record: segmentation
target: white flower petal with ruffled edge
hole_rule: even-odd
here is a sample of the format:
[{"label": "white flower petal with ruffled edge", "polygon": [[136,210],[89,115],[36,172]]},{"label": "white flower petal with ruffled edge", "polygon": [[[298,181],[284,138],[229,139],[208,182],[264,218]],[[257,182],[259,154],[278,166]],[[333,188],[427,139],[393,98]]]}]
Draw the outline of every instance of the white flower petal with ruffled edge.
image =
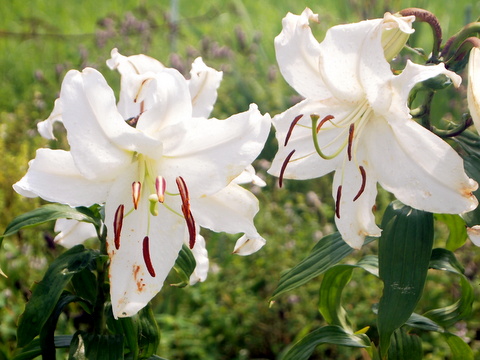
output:
[{"label": "white flower petal with ruffled edge", "polygon": [[[150,202],[146,192],[142,192],[137,210],[133,210],[131,191],[132,183],[135,179],[136,170],[134,166],[124,172],[123,176],[118,178],[112,187],[105,206],[105,221],[108,231],[107,241],[109,257],[111,261],[109,271],[111,300],[114,318],[132,316],[145,306],[161,289],[164,281],[174,264],[183,243],[186,225],[183,217],[159,204],[157,217],[150,214]],[[170,206],[176,209],[180,206],[178,196],[169,196],[165,201]],[[120,205],[124,205],[124,212],[123,220],[121,225],[115,219],[116,212]],[[115,230],[120,234],[116,239]]]},{"label": "white flower petal with ruffled edge", "polygon": [[255,168],[251,165],[249,165],[242,173],[233,180],[234,183],[239,184],[245,184],[250,183],[257,186],[261,187],[265,187],[266,183],[263,179],[256,175]]},{"label": "white flower petal with ruffled edge", "polygon": [[478,203],[472,192],[477,189],[478,184],[466,175],[461,157],[444,141],[414,121],[391,121],[390,125],[383,119],[372,119],[362,141],[368,145],[368,158],[381,186],[392,193],[402,202],[417,209],[423,210],[435,213],[448,213],[457,214],[475,209]]},{"label": "white flower petal with ruffled edge", "polygon": [[262,149],[269,133],[271,122],[268,114],[262,116],[256,105],[252,104],[248,111],[234,115],[224,120],[195,118],[188,122],[169,127],[162,132],[162,139],[164,139],[164,156],[159,163],[158,173],[167,178],[175,178],[181,175],[189,187],[191,197],[199,197],[213,194],[222,189],[241,173],[258,155]]},{"label": "white flower petal with ruffled edge", "polygon": [[473,121],[476,129],[480,134],[480,49],[476,47],[473,47],[470,53],[468,65],[468,85],[467,89],[468,107]]},{"label": "white flower petal with ruffled edge", "polygon": [[21,195],[28,197],[34,197],[39,196],[48,201],[66,204],[73,206],[89,206],[96,204],[103,203],[106,198],[112,182],[108,181],[93,181],[85,178],[76,167],[70,152],[61,150],[39,149],[36,153],[36,158],[30,161],[28,170],[25,176],[19,181],[13,185],[14,190]]},{"label": "white flower petal with ruffled edge", "polygon": [[[363,244],[366,236],[379,236],[381,231],[375,223],[375,218],[372,212],[372,209],[375,203],[377,193],[375,173],[370,169],[368,160],[364,159],[362,151],[357,152],[357,162],[353,161],[346,161],[343,167],[335,172],[332,190],[332,195],[335,201],[335,222],[345,242],[355,249],[359,249]],[[360,165],[363,168],[364,174],[360,171]]]},{"label": "white flower petal with ruffled edge", "polygon": [[54,108],[51,114],[46,120],[42,121],[37,124],[37,129],[41,136],[47,139],[52,140],[56,139],[53,133],[53,126],[55,122],[63,122],[62,117],[62,107],[60,99],[56,99],[54,103]]},{"label": "white flower petal with ruffled edge", "polygon": [[[193,285],[197,283],[205,281],[208,275],[209,265],[209,261],[208,254],[204,237],[197,233],[194,247],[191,250],[196,262],[196,266],[193,272],[190,277],[189,281],[189,285]],[[186,242],[188,244],[188,236]]]},{"label": "white flower petal with ruffled edge", "polygon": [[[407,105],[409,93],[416,84],[436,76],[442,74],[451,79],[454,86],[459,87],[461,83],[461,77],[453,72],[445,69],[445,65],[442,63],[435,65],[426,66],[413,63],[409,60],[408,60],[405,68],[400,75],[394,76],[391,81],[390,90],[393,94],[392,108],[387,110],[397,115],[395,116],[389,116],[385,119],[390,122],[399,119],[403,122],[405,118],[410,117]],[[374,88],[370,89],[373,93]]]},{"label": "white flower petal with ruffled edge", "polygon": [[176,69],[165,69],[161,72],[144,74],[151,77],[149,80],[148,89],[140,91],[139,95],[138,102],[145,101],[145,111],[140,116],[136,128],[141,131],[158,140],[163,141],[167,140],[162,134],[162,130],[170,126],[176,125],[183,122],[188,122],[192,116],[192,105],[187,83],[184,77]]},{"label": "white flower petal with ruffled edge", "polygon": [[246,234],[239,238],[236,242],[233,253],[237,255],[243,256],[247,256],[252,254],[256,252],[262,248],[266,244],[266,240],[257,234],[251,235]]},{"label": "white flower petal with ruffled edge", "polygon": [[467,234],[469,238],[473,244],[480,247],[480,225],[475,225],[471,227],[467,227]]},{"label": "white flower petal with ruffled edge", "polygon": [[54,231],[59,233],[55,236],[54,241],[55,243],[62,246],[66,248],[70,248],[76,245],[81,244],[88,239],[97,237],[96,229],[93,224],[79,221],[71,219],[58,219],[55,224]]},{"label": "white flower petal with ruffled edge", "polygon": [[276,58],[281,72],[287,82],[300,94],[305,97],[319,99],[331,97],[331,93],[325,85],[323,80],[319,73],[319,67],[320,45],[314,37],[309,26],[309,21],[318,22],[318,15],[314,13],[307,7],[300,16],[288,13],[282,21],[283,28],[281,33],[275,39]]},{"label": "white flower petal with ruffled edge", "polygon": [[151,138],[132,127],[128,125],[117,111],[113,92],[99,72],[87,67],[82,73],[72,70],[67,73],[63,82],[60,97],[63,109],[62,116],[64,125],[67,131],[67,136],[71,149],[72,156],[78,169],[88,179],[113,179],[131,162],[132,156],[131,151],[136,151],[148,154],[156,154],[161,148],[161,143]]},{"label": "white flower petal with ruffled edge", "polygon": [[201,57],[194,59],[190,73],[191,77],[188,81],[189,90],[190,92],[193,110],[192,117],[201,117],[208,118],[213,108],[213,106],[217,98],[217,90],[222,80],[223,72],[216,70],[205,65]]},{"label": "white flower petal with ruffled edge", "polygon": [[258,200],[251,192],[234,183],[230,183],[229,185],[213,195],[190,199],[192,213],[196,223],[202,227],[218,232],[225,232],[233,234],[240,233],[256,234],[256,231],[253,219],[259,209]]}]

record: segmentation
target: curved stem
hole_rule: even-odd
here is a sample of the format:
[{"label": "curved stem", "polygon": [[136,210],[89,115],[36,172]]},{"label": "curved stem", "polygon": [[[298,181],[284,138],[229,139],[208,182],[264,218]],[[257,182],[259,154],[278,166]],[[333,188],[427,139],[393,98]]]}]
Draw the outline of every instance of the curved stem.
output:
[{"label": "curved stem", "polygon": [[403,17],[404,16],[414,15],[418,21],[425,22],[429,24],[432,29],[433,35],[433,45],[431,58],[426,63],[436,63],[440,52],[440,48],[442,40],[442,31],[440,23],[434,14],[424,9],[416,8],[406,8],[408,9],[401,10],[400,13]]},{"label": "curved stem", "polygon": [[457,48],[468,38],[476,34],[480,34],[480,22],[475,22],[467,25],[449,39],[447,41],[440,55],[443,59],[448,60],[453,56]]},{"label": "curved stem", "polygon": [[462,123],[458,124],[458,125],[451,129],[437,129],[436,127],[432,126],[431,131],[440,137],[445,138],[454,137],[459,135],[463,133],[467,128],[473,124],[473,120],[472,120],[471,116],[469,116],[463,119],[462,118]]},{"label": "curved stem", "polygon": [[462,42],[455,53],[445,62],[447,68],[448,68],[453,64],[458,62],[464,59],[469,53],[471,49],[475,47],[479,47],[480,49],[480,39],[476,37],[469,37]]}]

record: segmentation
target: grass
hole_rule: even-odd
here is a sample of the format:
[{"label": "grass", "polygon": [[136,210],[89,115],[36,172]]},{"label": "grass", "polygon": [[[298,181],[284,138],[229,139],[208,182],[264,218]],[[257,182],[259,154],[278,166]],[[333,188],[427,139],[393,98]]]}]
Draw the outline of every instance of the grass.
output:
[{"label": "grass", "polygon": [[[0,45],[0,150],[2,154],[0,180],[1,228],[18,215],[39,205],[39,199],[24,199],[12,192],[11,185],[25,173],[28,160],[34,157],[35,149],[42,146],[61,147],[65,142],[47,142],[36,135],[36,123],[49,115],[66,70],[92,66],[100,70],[117,91],[119,80],[117,74],[107,69],[105,62],[114,46],[127,55],[143,52],[187,74],[192,60],[200,55],[208,65],[224,71],[224,78],[213,115],[222,118],[247,109],[249,103],[257,102],[262,112],[278,113],[291,106],[297,94],[283,80],[276,65],[273,40],[281,29],[281,20],[287,12],[299,13],[307,6],[319,14],[320,22],[313,30],[320,41],[328,28],[336,24],[383,16],[384,11],[395,11],[412,6],[427,8],[438,16],[446,39],[465,23],[480,15],[480,5],[467,0],[453,2],[350,0],[303,1],[279,0],[179,1],[178,23],[172,17],[170,1],[95,1],[69,2],[57,0],[23,2],[12,0],[1,3]],[[276,188],[276,180],[266,175],[266,170],[277,146],[271,140],[257,165],[260,175],[267,178],[268,185],[263,191],[256,190],[262,206],[256,221],[259,230],[268,240],[267,246],[258,253],[246,258],[231,256],[234,238],[223,234],[208,234],[208,247],[212,264],[212,271],[207,282],[183,289],[165,287],[154,301],[157,317],[162,329],[162,339],[159,354],[171,359],[274,359],[297,338],[323,323],[316,306],[319,283],[313,282],[280,299],[271,308],[267,302],[282,272],[298,263],[322,236],[333,231],[333,211],[329,178],[303,182],[288,181],[284,190]],[[5,239],[0,257],[0,266],[10,276],[0,282],[0,359],[10,357],[15,346],[16,325],[33,283],[40,280],[48,262],[63,250],[47,248],[45,240],[53,235],[51,224]],[[345,297],[347,310],[356,314],[359,328],[374,322],[370,306],[380,298],[381,285],[370,276],[356,273]],[[451,280],[432,275],[427,294],[419,306],[430,308],[443,304],[445,289],[451,289]],[[360,352],[331,347],[321,347],[315,358],[360,359]],[[479,251],[467,245],[458,252],[467,265],[474,283],[478,283],[477,267]],[[439,338],[427,338],[427,359],[440,359],[449,353]],[[470,337],[472,347],[479,349],[477,338],[479,307],[477,303],[465,336]],[[427,25],[419,24],[412,41],[417,45],[427,46],[431,36]],[[375,251],[375,246],[369,246],[355,256]],[[79,309],[72,309],[69,317],[79,315]]]}]

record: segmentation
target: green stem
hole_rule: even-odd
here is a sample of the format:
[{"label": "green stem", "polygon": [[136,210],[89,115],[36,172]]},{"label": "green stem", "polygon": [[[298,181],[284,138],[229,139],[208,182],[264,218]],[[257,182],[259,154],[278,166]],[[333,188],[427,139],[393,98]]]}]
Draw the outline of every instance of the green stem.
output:
[{"label": "green stem", "polygon": [[431,131],[437,135],[443,138],[455,137],[463,133],[467,128],[473,124],[473,119],[469,116],[465,118],[464,118],[460,124],[451,129],[437,129],[436,127],[432,126]]},{"label": "green stem", "polygon": [[[105,283],[107,275],[107,263],[100,258],[97,261],[97,295],[96,300],[93,311],[94,327],[94,334],[105,334],[106,332],[105,301],[106,303]],[[102,255],[107,255],[106,236],[106,228],[107,227],[103,226],[103,231],[99,234],[100,246],[100,251]]]},{"label": "green stem", "polygon": [[480,34],[480,22],[475,22],[467,25],[463,28],[456,34],[451,37],[446,43],[441,53],[441,57],[445,61],[449,61],[451,57],[453,57],[457,50],[464,41],[468,38],[477,34]]}]

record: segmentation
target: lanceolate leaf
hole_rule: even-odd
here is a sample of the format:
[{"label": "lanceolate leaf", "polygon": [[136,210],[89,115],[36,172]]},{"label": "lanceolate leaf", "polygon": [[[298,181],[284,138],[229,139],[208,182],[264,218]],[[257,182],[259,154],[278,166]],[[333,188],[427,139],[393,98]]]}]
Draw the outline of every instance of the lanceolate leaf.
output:
[{"label": "lanceolate leaf", "polygon": [[423,360],[423,353],[422,349],[421,340],[418,336],[409,334],[402,328],[401,328],[394,331],[391,341],[388,353],[388,360]]},{"label": "lanceolate leaf", "polygon": [[79,272],[86,268],[96,256],[96,252],[84,248],[83,245],[77,245],[64,253],[52,262],[41,282],[33,289],[32,295],[20,319],[17,332],[18,342],[18,346],[22,347],[29,343],[33,338],[39,334],[42,328],[54,309],[61,295],[63,290],[74,274]]},{"label": "lanceolate leaf", "polygon": [[185,245],[183,245],[180,251],[174,267],[182,282],[175,284],[171,284],[172,286],[183,287],[189,284],[190,277],[194,270],[196,266],[196,262],[194,257],[190,249]]},{"label": "lanceolate leaf", "polygon": [[341,304],[341,299],[343,290],[350,280],[352,273],[355,268],[361,268],[377,276],[378,276],[378,257],[371,255],[365,257],[356,264],[352,265],[336,265],[325,272],[320,288],[319,303],[319,310],[329,325],[337,325],[348,331],[352,331],[348,318],[344,309]]},{"label": "lanceolate leaf", "polygon": [[48,204],[41,207],[16,217],[7,227],[3,235],[0,235],[0,241],[6,236],[14,234],[23,228],[36,226],[46,222],[56,220],[60,218],[65,218],[92,223],[92,224],[99,225],[99,219],[95,218],[94,214],[90,209],[83,207],[73,208],[67,205],[59,204]]},{"label": "lanceolate leaf", "polygon": [[407,321],[412,313],[422,294],[432,251],[433,239],[433,214],[413,209],[394,200],[389,206],[384,215],[382,223],[383,232],[379,242],[379,274],[384,283],[383,295],[380,300],[378,314],[378,327],[380,338],[380,351],[383,358],[387,354],[392,333]]},{"label": "lanceolate leaf", "polygon": [[355,335],[347,332],[339,326],[329,325],[331,326],[326,326],[313,331],[298,342],[286,353],[282,360],[304,360],[308,359],[318,345],[325,344],[325,343],[352,347],[364,348],[370,346],[370,341],[367,335]]},{"label": "lanceolate leaf", "polygon": [[74,336],[70,347],[69,360],[83,360],[87,359],[104,360],[119,360],[124,359],[123,350],[123,337],[120,335],[106,335],[92,334],[81,331],[78,331]]},{"label": "lanceolate leaf", "polygon": [[449,346],[452,353],[452,359],[459,360],[474,360],[474,354],[472,350],[468,344],[464,342],[461,338],[453,334],[449,333],[445,333],[443,334]]},{"label": "lanceolate leaf", "polygon": [[449,230],[449,235],[447,239],[446,246],[447,250],[454,251],[464,245],[467,238],[467,234],[465,220],[458,215],[446,214],[435,214],[435,219],[439,220],[447,225]]},{"label": "lanceolate leaf", "polygon": [[[273,299],[286,292],[296,288],[306,283],[312,279],[320,275],[336,264],[354,251],[349,245],[344,242],[340,234],[337,232],[322,238],[315,246],[309,256],[302,261],[297,265],[286,273],[282,275],[277,288],[271,297]],[[367,238],[365,244],[374,240],[376,238]]]},{"label": "lanceolate leaf", "polygon": [[[40,344],[40,339],[36,339],[28,344],[29,345],[23,348],[20,353],[15,356],[12,360],[26,360],[35,359],[42,355],[42,352]],[[73,337],[72,335],[59,335],[54,337],[54,344],[55,348],[69,348],[70,344]]]}]

